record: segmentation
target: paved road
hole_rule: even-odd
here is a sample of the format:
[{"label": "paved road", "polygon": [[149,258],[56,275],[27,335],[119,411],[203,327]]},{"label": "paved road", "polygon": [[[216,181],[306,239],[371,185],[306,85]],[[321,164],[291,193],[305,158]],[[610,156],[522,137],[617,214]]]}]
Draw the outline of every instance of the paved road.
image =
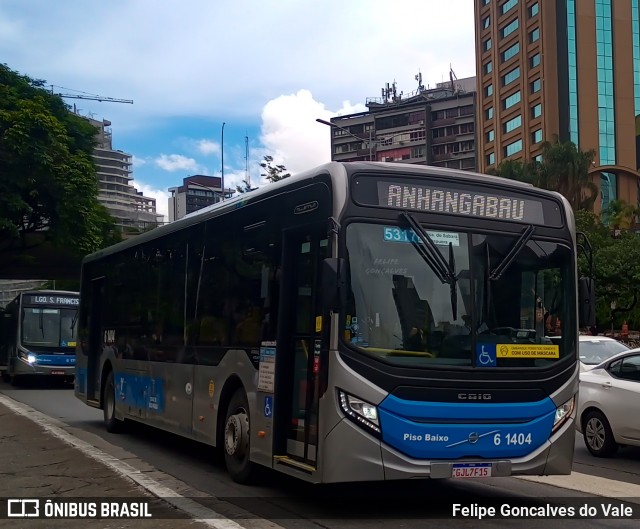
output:
[{"label": "paved road", "polygon": [[[584,490],[591,490],[583,477],[575,478],[577,490],[568,490],[547,484],[511,478],[501,478],[475,482],[446,480],[404,483],[363,484],[343,486],[313,487],[271,472],[265,472],[255,486],[244,487],[232,482],[216,459],[216,451],[208,447],[136,425],[125,435],[107,435],[101,423],[101,412],[86,406],[74,397],[72,391],[66,388],[35,387],[14,389],[0,384],[0,392],[41,411],[45,415],[61,421],[65,429],[80,439],[148,472],[150,468],[156,469],[185,494],[222,498],[239,511],[264,516],[281,526],[294,529],[321,526],[332,529],[366,527],[365,518],[376,517],[376,526],[389,529],[397,527],[437,527],[442,524],[435,518],[441,511],[441,506],[454,497],[467,504],[487,504],[506,501],[510,498],[536,497],[559,498],[566,502],[569,498],[584,497]],[[596,476],[614,476],[609,480],[586,479],[595,483],[620,484],[613,495],[630,496],[623,491],[632,490],[640,498],[637,486],[625,484],[640,483],[640,464],[635,453],[623,452],[614,460],[596,460],[582,450],[582,440],[578,438],[578,457],[576,465],[581,473],[587,471]],[[580,527],[626,527],[638,523],[625,520],[563,520],[563,526],[580,523]],[[519,527],[548,527],[550,522],[541,520],[506,520],[499,523]],[[470,527],[493,527],[496,521],[474,522]],[[592,490],[600,495],[607,492]]]}]

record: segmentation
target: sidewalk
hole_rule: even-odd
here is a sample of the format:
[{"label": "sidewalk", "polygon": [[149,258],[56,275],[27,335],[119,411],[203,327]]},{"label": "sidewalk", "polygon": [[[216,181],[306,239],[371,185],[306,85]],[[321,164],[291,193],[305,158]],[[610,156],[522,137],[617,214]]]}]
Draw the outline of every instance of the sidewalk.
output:
[{"label": "sidewalk", "polygon": [[150,519],[130,518],[108,519],[93,518],[73,519],[42,519],[0,518],[0,526],[15,529],[30,529],[58,527],[97,529],[154,528],[161,529],[201,529],[207,525],[192,520],[185,514],[164,501],[150,494],[134,482],[48,432],[44,428],[0,403],[0,503],[0,512],[5,517],[7,510],[7,498],[40,498],[40,513],[44,510],[42,506],[47,499],[57,500],[68,498],[80,502],[84,499],[92,501],[107,501],[111,498],[145,503],[154,517]]}]

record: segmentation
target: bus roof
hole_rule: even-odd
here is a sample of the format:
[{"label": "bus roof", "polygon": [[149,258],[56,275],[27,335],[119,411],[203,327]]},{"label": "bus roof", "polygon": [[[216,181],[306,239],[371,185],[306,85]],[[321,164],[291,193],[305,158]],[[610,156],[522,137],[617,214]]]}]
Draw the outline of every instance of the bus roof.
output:
[{"label": "bus roof", "polygon": [[240,194],[235,197],[206,207],[189,214],[180,219],[109,247],[98,251],[85,257],[82,262],[92,261],[130,247],[134,247],[162,236],[172,233],[217,216],[227,211],[238,209],[244,206],[301,186],[312,181],[316,177],[327,174],[336,177],[342,174],[346,186],[348,175],[359,172],[366,172],[382,174],[390,170],[410,176],[426,175],[474,183],[490,184],[526,190],[533,190],[537,193],[555,197],[562,197],[558,193],[537,188],[530,184],[500,177],[463,170],[452,169],[433,166],[391,162],[359,161],[361,162],[329,162],[299,173],[249,192]]}]

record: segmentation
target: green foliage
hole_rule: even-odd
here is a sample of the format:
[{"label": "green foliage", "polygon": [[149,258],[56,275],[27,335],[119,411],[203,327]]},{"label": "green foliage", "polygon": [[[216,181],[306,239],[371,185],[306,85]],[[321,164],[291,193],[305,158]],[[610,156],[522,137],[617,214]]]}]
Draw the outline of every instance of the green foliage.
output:
[{"label": "green foliage", "polygon": [[568,200],[574,211],[581,209],[592,209],[598,195],[598,186],[592,182],[588,173],[595,157],[595,151],[581,151],[571,142],[560,142],[555,136],[551,142],[544,142],[542,146],[542,162],[530,161],[506,160],[501,163],[494,172],[496,175],[533,184],[537,187],[559,192]]},{"label": "green foliage", "polygon": [[[609,328],[612,320],[611,302],[615,302],[617,310],[613,315],[615,328],[619,328],[625,319],[634,330],[640,328],[640,309],[634,305],[640,294],[640,237],[631,231],[623,230],[616,236],[614,231],[603,223],[594,213],[584,210],[580,210],[575,213],[577,230],[587,236],[593,250],[593,277],[595,282],[597,306],[596,310],[598,326],[602,328]],[[579,276],[590,276],[587,259],[582,254],[579,259]],[[614,215],[615,211],[627,209],[624,204],[612,204],[604,213],[605,217]],[[632,310],[621,310],[629,307]]]},{"label": "green foliage", "polygon": [[254,190],[258,188],[256,187],[252,187],[246,179],[242,181],[242,185],[237,185],[235,190],[239,193],[246,193]]},{"label": "green foliage", "polygon": [[57,247],[68,249],[79,255],[84,255],[107,245],[116,239],[113,221],[106,210],[97,200],[98,188],[95,166],[92,159],[96,130],[88,121],[72,113],[60,97],[52,95],[43,88],[45,83],[19,74],[0,63],[0,253],[9,252],[25,246],[29,234],[37,233],[44,236],[37,239],[51,242]]},{"label": "green foliage", "polygon": [[291,176],[284,165],[273,165],[273,157],[268,155],[263,157],[263,161],[260,165],[264,172],[260,174],[270,182],[275,182]]}]

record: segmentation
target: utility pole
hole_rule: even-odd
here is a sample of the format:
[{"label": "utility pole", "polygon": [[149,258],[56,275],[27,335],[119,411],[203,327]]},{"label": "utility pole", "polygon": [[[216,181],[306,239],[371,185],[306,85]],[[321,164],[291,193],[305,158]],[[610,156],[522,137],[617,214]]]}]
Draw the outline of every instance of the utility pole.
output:
[{"label": "utility pole", "polygon": [[226,122],[223,122],[222,126],[221,135],[221,175],[222,195],[222,199],[223,201],[225,197],[224,176],[224,129]]}]

